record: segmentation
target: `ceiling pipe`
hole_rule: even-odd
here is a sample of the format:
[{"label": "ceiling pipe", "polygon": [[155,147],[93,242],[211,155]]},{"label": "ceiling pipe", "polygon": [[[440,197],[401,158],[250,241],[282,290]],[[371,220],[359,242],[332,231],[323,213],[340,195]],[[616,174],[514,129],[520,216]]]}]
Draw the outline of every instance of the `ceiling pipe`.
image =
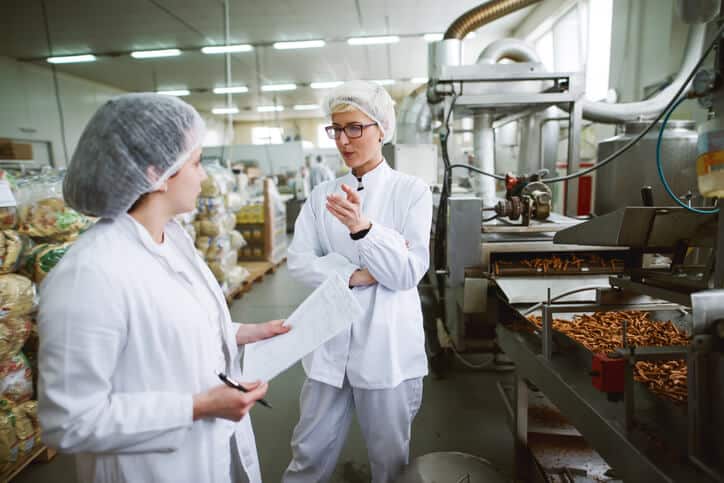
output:
[{"label": "ceiling pipe", "polygon": [[540,2],[540,0],[491,0],[468,11],[456,19],[449,27],[444,35],[444,39],[458,39],[462,40],[468,33],[476,30],[483,26],[509,14]]}]

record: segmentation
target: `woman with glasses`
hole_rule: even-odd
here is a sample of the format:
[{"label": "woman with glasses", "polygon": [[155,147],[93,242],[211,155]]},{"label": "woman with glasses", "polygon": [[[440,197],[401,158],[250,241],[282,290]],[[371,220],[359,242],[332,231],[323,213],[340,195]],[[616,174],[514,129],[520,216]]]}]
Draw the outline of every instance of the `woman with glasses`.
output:
[{"label": "woman with glasses", "polygon": [[301,392],[301,416],[292,438],[293,458],[284,475],[284,483],[329,481],[344,443],[353,414],[357,415],[367,446],[373,483],[393,482],[408,462],[411,424],[421,404],[423,378],[427,373],[421,305],[416,286],[428,269],[432,205],[430,189],[420,180],[393,170],[382,157],[382,144],[392,140],[395,127],[394,103],[383,87],[373,83],[354,81],[339,86],[326,101],[324,107],[332,122],[326,129],[351,172],[341,178],[321,184],[314,189],[296,222],[294,238],[288,250],[288,265],[292,275],[313,288],[335,273],[346,279],[365,312],[348,330],[332,339],[302,361],[307,377]]}]

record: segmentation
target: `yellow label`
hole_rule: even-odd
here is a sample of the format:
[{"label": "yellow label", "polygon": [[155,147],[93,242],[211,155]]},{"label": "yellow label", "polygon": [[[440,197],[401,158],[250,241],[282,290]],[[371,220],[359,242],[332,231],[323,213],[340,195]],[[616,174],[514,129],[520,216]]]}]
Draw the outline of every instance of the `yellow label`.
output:
[{"label": "yellow label", "polygon": [[697,176],[703,176],[709,174],[715,171],[724,170],[724,151],[718,151],[714,152],[710,152],[700,155],[697,161]]}]

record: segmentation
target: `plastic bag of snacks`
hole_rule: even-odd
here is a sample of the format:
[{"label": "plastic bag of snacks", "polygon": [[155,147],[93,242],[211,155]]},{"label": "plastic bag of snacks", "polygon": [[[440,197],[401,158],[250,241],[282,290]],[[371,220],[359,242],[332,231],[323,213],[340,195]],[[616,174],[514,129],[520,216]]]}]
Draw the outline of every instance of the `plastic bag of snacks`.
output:
[{"label": "plastic bag of snacks", "polygon": [[218,260],[208,262],[209,267],[217,280],[221,283],[225,282],[229,273],[233,268],[237,266],[238,258],[238,254],[232,251],[226,254],[225,256]]},{"label": "plastic bag of snacks", "polygon": [[55,267],[70,248],[72,243],[62,243],[60,244],[40,244],[31,249],[23,259],[21,273],[32,279],[35,283],[40,284],[54,266]]},{"label": "plastic bag of snacks", "polygon": [[202,218],[212,218],[226,213],[225,199],[222,197],[199,197],[197,200],[197,206],[198,216]]},{"label": "plastic bag of snacks", "polygon": [[36,296],[35,287],[32,281],[26,277],[15,274],[8,274],[0,276],[0,318],[20,316],[27,315],[35,309],[36,303]]},{"label": "plastic bag of snacks", "polygon": [[206,260],[216,260],[220,259],[232,250],[231,243],[229,236],[213,237],[201,236],[196,239],[196,248],[203,253],[203,258]]},{"label": "plastic bag of snacks", "polygon": [[203,236],[216,237],[229,232],[235,228],[236,220],[234,216],[230,214],[226,214],[210,219],[204,219],[200,220],[200,229],[199,234]]},{"label": "plastic bag of snacks", "polygon": [[265,216],[264,213],[264,208],[263,204],[252,204],[241,207],[236,216],[237,218],[237,223],[242,224],[260,224],[264,223]]},{"label": "plastic bag of snacks", "polygon": [[2,230],[0,233],[0,274],[4,274],[14,272],[18,269],[20,265],[21,255],[29,242],[27,238],[20,236],[17,231],[11,230]]},{"label": "plastic bag of snacks", "polygon": [[26,317],[6,317],[0,319],[0,361],[4,361],[10,359],[21,351],[29,336],[32,330],[33,325],[30,319]]},{"label": "plastic bag of snacks", "polygon": [[229,270],[226,274],[226,282],[231,290],[232,290],[240,286],[243,282],[249,275],[249,271],[245,268],[236,264],[234,267]]},{"label": "plastic bag of snacks", "polygon": [[226,209],[230,212],[235,213],[239,211],[243,205],[245,200],[242,194],[238,192],[228,192],[225,197],[225,201]]},{"label": "plastic bag of snacks", "polygon": [[0,411],[0,470],[4,471],[8,467],[18,460],[18,450],[17,439],[15,431],[15,418],[11,411]]},{"label": "plastic bag of snacks", "polygon": [[18,353],[10,359],[0,364],[0,409],[10,407],[15,404],[21,403],[30,400],[33,395],[33,384],[32,371],[28,360],[22,353]]},{"label": "plastic bag of snacks", "polygon": [[230,244],[232,250],[237,251],[242,247],[246,245],[246,241],[240,232],[236,231],[237,230],[232,230],[229,234]]},{"label": "plastic bag of snacks", "polygon": [[19,181],[17,190],[18,212],[18,230],[20,234],[36,238],[58,241],[69,241],[73,239],[90,226],[91,220],[67,206],[62,198],[62,177],[55,173],[46,173],[37,177]]},{"label": "plastic bag of snacks", "polygon": [[7,229],[13,229],[17,227],[17,207],[0,207],[0,229],[4,230]]},{"label": "plastic bag of snacks", "polygon": [[206,197],[217,197],[222,196],[232,191],[235,183],[235,179],[232,173],[227,169],[217,164],[203,165],[207,175],[207,179],[202,182],[202,189],[201,196]]}]

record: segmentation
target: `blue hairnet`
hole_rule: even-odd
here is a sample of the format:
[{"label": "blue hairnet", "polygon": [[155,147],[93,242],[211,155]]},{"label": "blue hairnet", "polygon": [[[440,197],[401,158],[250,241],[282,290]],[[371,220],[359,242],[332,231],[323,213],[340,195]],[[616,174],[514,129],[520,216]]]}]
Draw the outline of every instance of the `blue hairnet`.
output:
[{"label": "blue hairnet", "polygon": [[325,100],[323,106],[326,114],[330,116],[336,106],[343,104],[351,105],[362,112],[377,123],[383,134],[383,142],[387,143],[392,141],[394,134],[396,122],[394,107],[394,102],[384,87],[376,83],[365,81],[349,81],[337,87]]},{"label": "blue hairnet", "polygon": [[115,217],[126,212],[141,195],[154,191],[171,176],[179,171],[194,150],[201,146],[205,131],[204,121],[192,106],[175,97],[149,93],[123,95],[110,100],[98,109],[85,128],[70,162],[63,184],[63,191],[66,202],[77,211],[96,217]]}]

